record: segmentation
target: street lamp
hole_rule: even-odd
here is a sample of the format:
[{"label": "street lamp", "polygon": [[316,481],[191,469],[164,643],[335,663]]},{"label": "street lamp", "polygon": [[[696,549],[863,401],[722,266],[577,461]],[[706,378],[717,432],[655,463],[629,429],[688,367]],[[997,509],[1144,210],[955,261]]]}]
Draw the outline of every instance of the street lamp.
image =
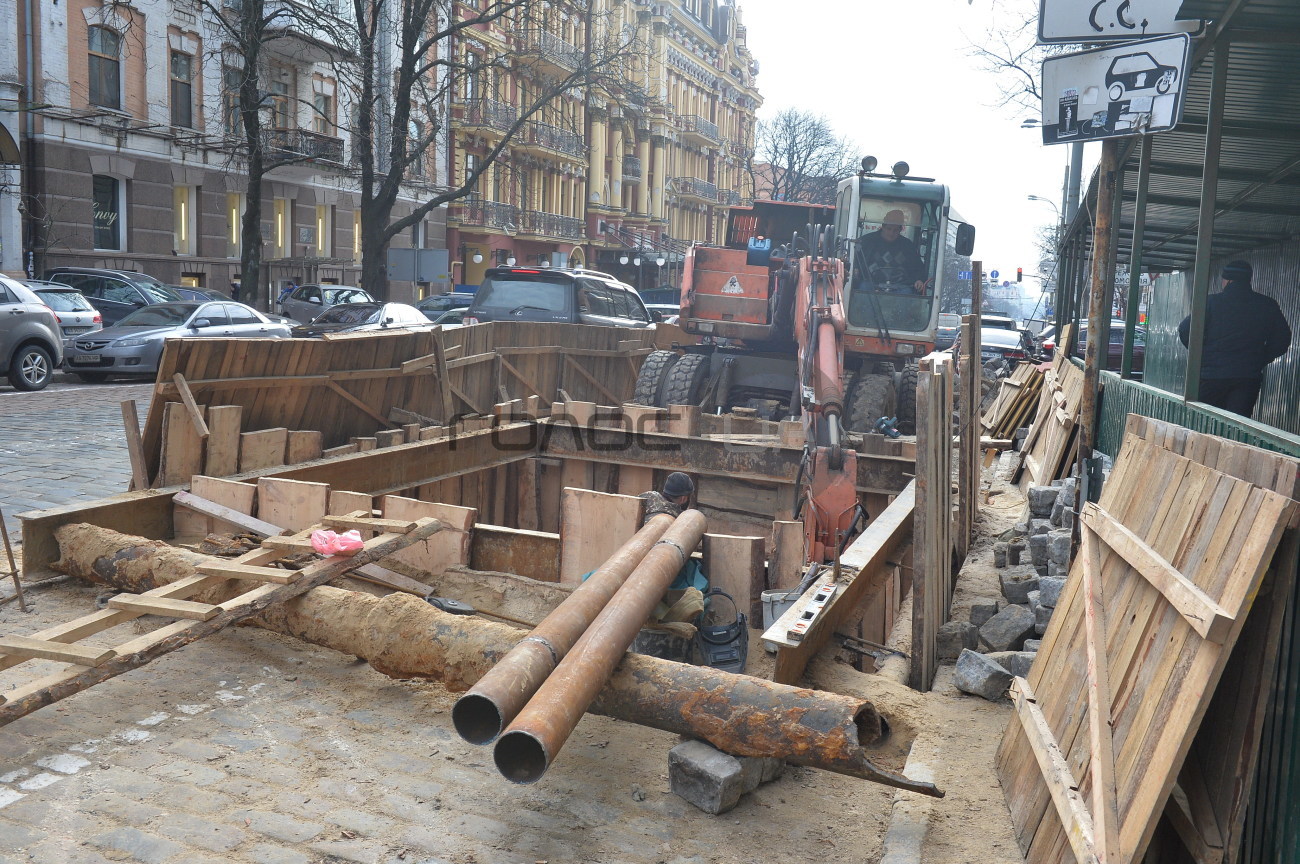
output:
[{"label": "street lamp", "polygon": [[1061,215],[1060,208],[1050,199],[1035,195],[1029,193],[1027,200],[1046,203],[1053,207],[1057,214],[1058,222],[1061,220]]}]

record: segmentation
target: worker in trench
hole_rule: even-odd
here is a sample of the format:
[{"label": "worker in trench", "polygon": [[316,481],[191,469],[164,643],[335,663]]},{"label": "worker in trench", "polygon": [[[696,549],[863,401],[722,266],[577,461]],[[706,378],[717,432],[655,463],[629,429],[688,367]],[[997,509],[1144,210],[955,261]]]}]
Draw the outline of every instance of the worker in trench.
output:
[{"label": "worker in trench", "polygon": [[653,516],[665,513],[677,518],[688,505],[695,490],[693,482],[687,474],[680,472],[672,472],[667,478],[661,491],[650,490],[638,496],[646,501],[642,525]]}]

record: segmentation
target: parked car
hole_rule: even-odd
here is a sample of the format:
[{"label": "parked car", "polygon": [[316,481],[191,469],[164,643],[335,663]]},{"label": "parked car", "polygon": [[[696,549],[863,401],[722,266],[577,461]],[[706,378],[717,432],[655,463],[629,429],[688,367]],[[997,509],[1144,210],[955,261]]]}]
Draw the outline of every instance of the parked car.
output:
[{"label": "parked car", "polygon": [[42,301],[53,310],[62,336],[64,354],[70,349],[72,340],[81,335],[103,328],[102,316],[79,291],[63,284],[38,280],[24,280],[24,284],[31,288]]},{"label": "parked car", "polygon": [[981,313],[980,318],[981,328],[984,329],[992,328],[1010,330],[1016,330],[1021,329],[1019,323],[1013,318],[1006,316]]},{"label": "parked car", "polygon": [[425,314],[415,307],[399,303],[356,302],[335,305],[307,324],[297,326],[292,329],[292,336],[296,338],[310,338],[333,334],[363,332],[393,329],[433,327],[433,323]]},{"label": "parked car", "polygon": [[183,302],[150,305],[125,317],[114,326],[77,338],[65,362],[65,368],[87,382],[102,382],[110,376],[155,376],[165,340],[169,338],[190,337],[286,338],[291,334],[288,327],[272,322],[250,307],[239,303],[210,301],[205,303]]},{"label": "parked car", "polygon": [[1037,353],[1031,338],[1017,330],[1010,330],[991,327],[981,329],[981,360],[986,363],[999,358],[1012,363],[1036,359]]},{"label": "parked car", "polygon": [[210,300],[234,302],[228,294],[214,289],[193,288],[185,286],[169,285],[169,287],[179,295],[182,300],[194,302],[206,302]]},{"label": "parked car", "polygon": [[597,271],[555,268],[545,269],[499,267],[489,269],[464,318],[466,324],[490,321],[521,321],[582,324],[642,328],[650,326],[652,318],[634,288],[608,274]]},{"label": "parked car", "polygon": [[652,320],[657,321],[666,321],[671,317],[676,317],[680,315],[680,307],[678,304],[650,303],[646,303],[645,307],[651,314]]},{"label": "parked car", "polygon": [[449,310],[464,310],[472,304],[475,294],[467,292],[452,292],[450,293],[430,296],[422,299],[414,305],[432,321]]},{"label": "parked car", "polygon": [[[1111,320],[1107,356],[1106,369],[1119,372],[1122,362],[1125,320],[1116,318]],[[1132,366],[1135,377],[1140,378],[1144,370],[1145,346],[1145,327],[1135,326]],[[1045,353],[1050,356],[1055,352],[1057,337],[1056,328],[1050,324],[1039,336]],[[1073,356],[1082,359],[1085,355],[1087,341],[1088,321],[1080,321],[1079,326],[1079,335]]]},{"label": "parked car", "polygon": [[376,299],[361,289],[352,286],[307,284],[297,287],[280,303],[280,313],[300,323],[310,322],[335,305],[354,303],[376,303]]},{"label": "parked car", "polygon": [[442,313],[432,320],[432,323],[445,327],[458,327],[463,325],[463,320],[466,310],[464,309],[453,309]]},{"label": "parked car", "polygon": [[105,328],[113,326],[130,313],[150,304],[175,302],[183,300],[175,291],[155,278],[139,272],[79,267],[55,267],[45,273],[46,280],[65,284],[80,291],[101,314]]},{"label": "parked car", "polygon": [[47,386],[63,357],[63,341],[55,314],[32,289],[14,279],[0,275],[0,374],[5,374],[13,387],[19,390],[32,391],[40,390]]}]

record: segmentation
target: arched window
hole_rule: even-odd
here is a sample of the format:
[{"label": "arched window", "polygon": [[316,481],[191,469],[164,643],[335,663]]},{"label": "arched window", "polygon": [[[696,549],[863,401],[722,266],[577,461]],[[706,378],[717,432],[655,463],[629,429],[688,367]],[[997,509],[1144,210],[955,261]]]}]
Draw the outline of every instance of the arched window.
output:
[{"label": "arched window", "polygon": [[106,27],[92,25],[89,29],[88,42],[89,100],[91,104],[116,110],[121,110],[121,35]]}]

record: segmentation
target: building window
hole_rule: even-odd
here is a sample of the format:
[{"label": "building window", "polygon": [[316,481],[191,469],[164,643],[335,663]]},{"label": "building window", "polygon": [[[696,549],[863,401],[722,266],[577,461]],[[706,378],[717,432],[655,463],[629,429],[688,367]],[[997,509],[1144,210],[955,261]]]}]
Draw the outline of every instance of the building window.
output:
[{"label": "building window", "polygon": [[89,97],[91,104],[116,110],[121,110],[121,67],[120,62],[121,36],[113,30],[99,26],[91,26],[89,30],[88,46],[89,50],[88,64],[89,68]]},{"label": "building window", "polygon": [[362,257],[361,210],[354,210],[353,229],[353,258],[356,263],[360,264]]},{"label": "building window", "polygon": [[93,175],[93,236],[94,248],[105,250],[123,250],[122,214],[124,210],[122,196],[124,182],[118,178],[102,175]]},{"label": "building window", "polygon": [[314,95],[314,109],[313,128],[316,133],[330,136],[334,135],[334,98],[328,94],[318,93]]},{"label": "building window", "polygon": [[333,229],[332,206],[317,204],[315,208],[316,228],[316,253],[318,257],[330,257],[332,250],[332,233]]},{"label": "building window", "polygon": [[173,249],[177,255],[195,255],[195,188],[188,186],[175,186],[173,192],[174,236]]},{"label": "building window", "polygon": [[171,119],[172,125],[193,129],[193,59],[192,55],[177,51],[172,51],[170,57],[170,79]]},{"label": "building window", "polygon": [[478,187],[478,179],[472,179],[479,164],[479,157],[474,154],[466,154],[465,159],[465,184],[469,186],[472,191],[477,191]]},{"label": "building window", "polygon": [[226,133],[232,135],[242,134],[242,124],[239,104],[240,94],[240,88],[243,76],[242,70],[234,67],[223,67],[223,122]]},{"label": "building window", "polygon": [[421,147],[423,132],[422,125],[413,119],[408,125],[407,153],[411,156],[408,168],[408,175],[412,177],[424,177],[424,153]]},{"label": "building window", "polygon": [[239,193],[227,193],[226,209],[228,222],[227,235],[227,258],[240,258],[242,251],[242,219],[244,211],[243,195]]},{"label": "building window", "polygon": [[275,129],[288,129],[293,128],[291,123],[289,71],[282,68],[276,68],[272,73],[275,77],[270,82],[269,87],[271,107],[271,127]]}]

